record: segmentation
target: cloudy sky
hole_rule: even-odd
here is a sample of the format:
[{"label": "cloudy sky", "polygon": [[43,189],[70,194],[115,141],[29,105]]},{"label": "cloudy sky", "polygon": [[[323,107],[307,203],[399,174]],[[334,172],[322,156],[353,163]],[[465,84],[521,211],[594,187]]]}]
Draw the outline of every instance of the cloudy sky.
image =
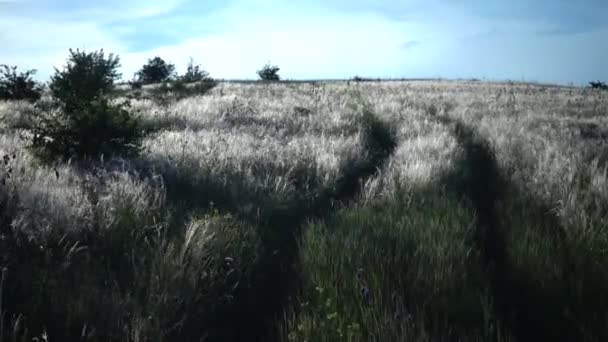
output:
[{"label": "cloudy sky", "polygon": [[281,67],[280,76],[291,79],[348,78],[353,76],[425,78],[429,77],[507,79],[570,84],[582,84],[595,79],[608,80],[608,1],[602,0],[283,0],[56,0],[0,0],[0,63],[38,69],[38,79],[46,80],[55,68],[65,64],[69,48],[100,49],[120,55],[123,78],[128,79],[151,57],[158,56],[177,65],[178,72],[184,72],[190,56],[217,78],[255,79],[257,70],[268,61]]}]

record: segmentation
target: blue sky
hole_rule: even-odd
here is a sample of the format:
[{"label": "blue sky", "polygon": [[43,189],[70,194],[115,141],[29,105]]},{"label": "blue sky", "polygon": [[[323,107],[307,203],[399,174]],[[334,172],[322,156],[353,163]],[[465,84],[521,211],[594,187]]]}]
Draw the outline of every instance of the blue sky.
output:
[{"label": "blue sky", "polygon": [[184,72],[190,56],[217,78],[254,79],[255,71],[268,61],[281,67],[280,76],[291,79],[348,78],[353,76],[425,78],[429,77],[507,79],[569,84],[582,84],[595,79],[608,80],[608,0],[400,0],[209,0],[205,1],[183,0],[61,0],[57,1],[0,0],[0,63],[38,69],[38,78],[44,80],[58,67],[65,63],[69,47],[90,50],[102,48],[121,56],[123,78],[128,79],[150,58],[157,55],[175,64],[179,72]]}]

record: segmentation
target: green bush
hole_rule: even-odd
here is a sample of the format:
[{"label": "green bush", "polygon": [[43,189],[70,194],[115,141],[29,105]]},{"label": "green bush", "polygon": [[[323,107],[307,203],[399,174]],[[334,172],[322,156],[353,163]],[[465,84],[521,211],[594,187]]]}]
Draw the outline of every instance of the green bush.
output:
[{"label": "green bush", "polygon": [[141,83],[146,84],[158,83],[169,80],[174,77],[175,73],[175,65],[170,63],[165,62],[163,59],[157,56],[152,59],[149,59],[147,63],[136,73],[136,77]]},{"label": "green bush", "polygon": [[195,65],[193,60],[191,58],[187,68],[186,73],[182,76],[180,78],[183,82],[190,83],[204,81],[210,79],[209,73],[202,69],[200,65]]},{"label": "green bush", "polygon": [[35,120],[33,130],[32,147],[42,159],[50,160],[56,158],[67,159],[71,157],[84,158],[118,153],[135,152],[142,137],[136,118],[129,110],[129,102],[114,104],[108,99],[102,98],[72,111],[53,111],[44,113]]},{"label": "green bush", "polygon": [[606,83],[599,81],[595,82],[593,81],[589,82],[591,88],[595,89],[608,90],[608,86]]},{"label": "green bush", "polygon": [[152,97],[155,101],[161,105],[167,105],[170,101],[179,100],[187,97],[196,96],[201,96],[205,94],[210,90],[217,85],[217,82],[211,78],[210,78],[197,82],[193,85],[189,85],[184,81],[180,79],[161,83],[161,85],[151,91]]},{"label": "green bush", "polygon": [[135,79],[133,80],[128,82],[129,86],[130,86],[131,90],[142,90],[143,88],[143,83],[137,79]]},{"label": "green bush", "polygon": [[17,66],[0,65],[0,99],[5,100],[27,100],[31,102],[34,102],[41,98],[42,90],[42,86],[37,82],[32,79],[32,77],[36,72],[36,70],[28,70],[25,72],[17,73]]},{"label": "green bush", "polygon": [[114,104],[108,96],[112,89],[114,80],[120,76],[116,70],[119,66],[119,57],[111,54],[105,59],[103,50],[90,53],[71,50],[67,65],[63,71],[56,70],[50,86],[56,101],[56,107],[43,113],[35,119],[32,129],[32,148],[44,160],[60,159],[92,157],[102,154],[122,153],[136,150],[142,135],[135,117],[129,111],[129,102]]},{"label": "green bush", "polygon": [[267,63],[262,69],[257,71],[257,73],[262,81],[276,81],[280,80],[280,76],[278,75],[279,67],[274,65],[270,65],[270,63]]},{"label": "green bush", "polygon": [[51,78],[50,88],[53,95],[60,103],[66,112],[72,112],[79,109],[92,101],[97,100],[103,96],[109,94],[113,87],[115,80],[119,79],[122,75],[116,71],[120,66],[119,57],[110,53],[106,59],[103,49],[98,51],[88,53],[84,51],[74,50],[70,49],[70,55],[68,59],[67,64],[62,71],[55,69],[55,74]]}]

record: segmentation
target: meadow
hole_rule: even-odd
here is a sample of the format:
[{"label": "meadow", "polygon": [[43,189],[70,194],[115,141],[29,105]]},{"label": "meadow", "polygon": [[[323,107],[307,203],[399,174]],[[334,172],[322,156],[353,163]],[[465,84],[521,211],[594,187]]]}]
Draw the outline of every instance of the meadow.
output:
[{"label": "meadow", "polygon": [[147,132],[140,155],[130,158],[106,156],[88,164],[74,160],[56,164],[41,163],[27,147],[28,129],[48,98],[35,103],[0,100],[0,177],[1,313],[0,334],[3,340],[96,341],[603,341],[608,340],[608,91],[518,83],[492,83],[469,81],[319,81],[315,82],[222,82],[204,95],[158,102],[153,95],[131,99],[131,108]]}]

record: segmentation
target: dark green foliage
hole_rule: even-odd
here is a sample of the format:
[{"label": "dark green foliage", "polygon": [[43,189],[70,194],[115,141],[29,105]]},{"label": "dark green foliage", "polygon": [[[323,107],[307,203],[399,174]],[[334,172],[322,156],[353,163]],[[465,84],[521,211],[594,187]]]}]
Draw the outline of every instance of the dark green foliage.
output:
[{"label": "dark green foliage", "polygon": [[595,89],[608,90],[608,86],[606,83],[599,81],[595,82],[593,81],[589,82],[591,88]]},{"label": "dark green foliage", "polygon": [[278,72],[280,69],[278,66],[267,63],[262,69],[257,71],[257,73],[262,81],[276,81],[280,80],[280,76],[279,76]]},{"label": "dark green foliage", "polygon": [[79,157],[93,157],[97,155],[129,152],[135,150],[142,135],[135,117],[128,109],[128,103],[112,104],[109,99],[102,98],[69,112],[47,112],[38,117],[32,130],[33,135],[32,146],[43,159],[52,159],[56,157],[67,159],[74,156]]},{"label": "dark green foliage", "polygon": [[36,72],[36,70],[28,70],[17,74],[17,66],[0,65],[0,99],[5,100],[27,100],[31,102],[35,102],[41,97],[42,91],[42,86],[31,78]]},{"label": "dark green foliage", "polygon": [[209,78],[199,81],[194,84],[188,84],[184,81],[180,79],[161,83],[161,85],[151,91],[154,100],[161,105],[166,105],[172,100],[179,100],[187,97],[196,96],[202,96],[217,85],[217,82],[213,79],[209,77]]},{"label": "dark green foliage", "polygon": [[68,59],[67,64],[62,71],[55,69],[55,74],[51,78],[50,88],[54,97],[59,101],[67,113],[72,112],[79,109],[82,105],[98,99],[111,91],[115,80],[119,79],[121,75],[117,70],[120,66],[119,57],[111,54],[106,57],[103,50],[96,51],[89,53],[82,51],[69,49],[70,55]]},{"label": "dark green foliage", "polygon": [[363,77],[356,75],[351,80],[355,82],[375,82],[373,81],[379,82],[382,80],[379,78],[374,79],[372,78]]},{"label": "dark green foliage", "polygon": [[201,65],[195,65],[193,59],[191,58],[188,65],[186,73],[182,76],[180,78],[183,82],[190,83],[208,80],[210,79],[209,73],[202,69]]},{"label": "dark green foliage", "polygon": [[90,53],[71,50],[67,65],[63,71],[56,70],[51,82],[51,89],[56,99],[56,108],[46,111],[36,118],[32,130],[32,147],[43,160],[91,157],[103,154],[109,154],[133,151],[142,136],[135,118],[129,111],[129,102],[114,104],[108,96],[113,88],[113,83],[120,75],[116,70],[119,66],[119,57],[111,54],[106,59],[102,50]]},{"label": "dark green foliage", "polygon": [[128,82],[128,83],[132,90],[141,90],[143,87],[143,83],[137,79],[135,79],[133,80]]},{"label": "dark green foliage", "polygon": [[143,84],[147,84],[158,83],[169,80],[175,76],[175,65],[170,63],[165,62],[162,58],[157,56],[152,59],[149,59],[147,63],[136,74],[137,79]]}]

